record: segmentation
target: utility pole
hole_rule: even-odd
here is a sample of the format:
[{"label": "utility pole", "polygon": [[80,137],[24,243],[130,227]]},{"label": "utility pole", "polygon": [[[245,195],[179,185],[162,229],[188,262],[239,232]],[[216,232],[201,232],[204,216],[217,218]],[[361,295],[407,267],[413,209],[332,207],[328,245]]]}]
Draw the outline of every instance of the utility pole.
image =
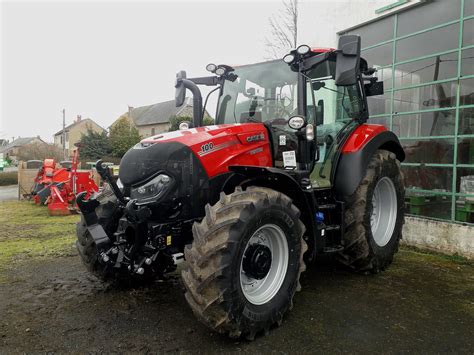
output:
[{"label": "utility pole", "polygon": [[67,158],[66,153],[66,140],[65,123],[65,109],[62,110],[63,118],[63,125],[62,138],[63,156],[64,160],[68,159]]},{"label": "utility pole", "polygon": [[129,126],[129,130],[131,133],[132,126],[132,122],[133,122],[131,114],[132,112],[133,107],[129,105],[128,106],[128,112]]}]

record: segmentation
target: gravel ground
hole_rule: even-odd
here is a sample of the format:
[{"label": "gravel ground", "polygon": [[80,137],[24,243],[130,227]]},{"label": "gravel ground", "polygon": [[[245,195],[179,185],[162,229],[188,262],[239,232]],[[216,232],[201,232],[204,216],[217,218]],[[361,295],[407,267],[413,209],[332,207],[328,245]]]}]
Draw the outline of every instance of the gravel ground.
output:
[{"label": "gravel ground", "polygon": [[202,352],[241,351],[255,353],[281,352],[286,353],[342,352],[361,353],[399,353],[403,352],[426,353],[474,353],[474,267],[471,263],[402,249],[391,268],[380,275],[364,276],[333,269],[332,265],[313,265],[304,275],[302,281],[303,291],[295,296],[295,308],[288,315],[280,328],[273,329],[268,336],[261,336],[252,342],[231,340],[210,331],[196,321],[185,301],[178,274],[167,280],[145,288],[116,290],[107,287],[86,272],[71,245],[70,256],[60,256],[53,259],[22,261],[0,272],[0,348],[0,353],[39,352],[79,353],[90,352]]}]

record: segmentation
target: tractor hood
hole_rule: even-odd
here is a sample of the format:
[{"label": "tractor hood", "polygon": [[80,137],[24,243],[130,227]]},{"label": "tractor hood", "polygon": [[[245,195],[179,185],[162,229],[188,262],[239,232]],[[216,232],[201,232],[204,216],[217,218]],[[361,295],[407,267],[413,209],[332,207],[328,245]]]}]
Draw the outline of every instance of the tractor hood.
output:
[{"label": "tractor hood", "polygon": [[119,177],[124,185],[135,185],[143,182],[160,172],[167,172],[176,176],[184,174],[196,174],[198,168],[209,179],[229,171],[228,166],[235,165],[272,166],[272,161],[267,129],[261,123],[246,123],[244,124],[231,124],[207,126],[159,134],[145,139],[129,150],[121,160]]},{"label": "tractor hood", "polygon": [[141,141],[141,144],[150,144],[168,142],[172,141],[182,143],[189,147],[195,147],[213,139],[238,135],[256,131],[266,132],[266,129],[263,124],[255,123],[248,123],[246,124],[228,124],[207,126],[163,133],[150,137],[146,138]]}]

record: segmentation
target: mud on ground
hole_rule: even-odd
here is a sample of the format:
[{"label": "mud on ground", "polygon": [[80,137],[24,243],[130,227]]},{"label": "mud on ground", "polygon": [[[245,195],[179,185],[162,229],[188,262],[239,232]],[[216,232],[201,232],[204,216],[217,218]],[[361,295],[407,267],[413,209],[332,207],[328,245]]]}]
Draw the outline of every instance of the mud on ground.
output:
[{"label": "mud on ground", "polygon": [[[52,221],[52,226],[41,223],[42,212],[21,204],[10,204],[6,208],[4,202],[0,207],[0,222],[5,228],[0,229],[0,353],[31,352],[165,352],[214,352],[225,351],[303,353],[316,352],[347,352],[356,353],[389,352],[439,353],[443,352],[474,353],[474,265],[463,260],[419,253],[411,250],[403,249],[399,252],[392,267],[380,275],[363,276],[335,269],[330,263],[311,266],[303,276],[302,282],[303,290],[295,296],[295,307],[288,315],[280,328],[273,329],[267,337],[261,336],[253,342],[231,340],[210,331],[196,321],[185,300],[178,274],[171,275],[169,280],[138,289],[112,290],[88,274],[83,267],[73,247],[73,229],[77,216]],[[37,243],[27,253],[21,252],[25,242]],[[9,211],[11,218],[4,217]]]}]

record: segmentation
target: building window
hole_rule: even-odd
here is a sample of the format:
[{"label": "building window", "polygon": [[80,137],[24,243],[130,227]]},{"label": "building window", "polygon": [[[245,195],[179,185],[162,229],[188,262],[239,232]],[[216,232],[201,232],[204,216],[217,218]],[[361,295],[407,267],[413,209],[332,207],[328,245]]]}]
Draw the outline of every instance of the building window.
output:
[{"label": "building window", "polygon": [[151,136],[154,136],[155,134],[155,127],[151,128]]},{"label": "building window", "polygon": [[409,214],[453,221],[474,223],[474,188],[474,0],[438,0],[419,5],[347,32],[362,35],[362,55],[370,65],[378,68],[377,77],[384,82],[385,95],[369,97],[370,123],[382,124],[396,133],[406,152],[406,159],[402,164],[406,189],[406,206]]}]

